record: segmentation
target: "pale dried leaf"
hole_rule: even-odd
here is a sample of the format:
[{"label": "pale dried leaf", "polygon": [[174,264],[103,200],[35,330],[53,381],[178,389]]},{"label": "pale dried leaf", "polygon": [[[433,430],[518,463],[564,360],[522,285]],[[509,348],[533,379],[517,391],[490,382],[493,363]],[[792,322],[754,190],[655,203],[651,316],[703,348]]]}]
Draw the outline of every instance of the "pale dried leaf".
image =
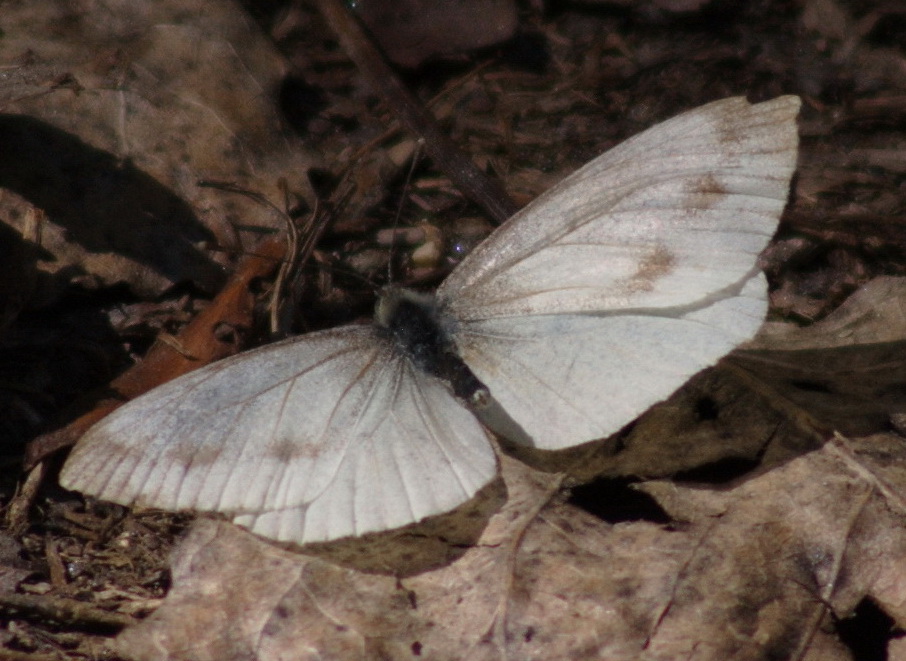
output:
[{"label": "pale dried leaf", "polygon": [[807,327],[800,327],[789,323],[767,322],[756,337],[748,344],[746,348],[774,350],[820,349],[902,341],[906,339],[906,277],[882,276],[873,279],[855,292],[829,316]]},{"label": "pale dried leaf", "polygon": [[906,403],[902,396],[906,318],[906,279],[890,277],[879,277],[867,283],[827,318],[809,327],[799,328],[791,324],[768,324],[747,350],[736,352],[734,360],[753,373],[772,390],[829,428],[839,430],[851,436],[867,435],[890,428],[890,417],[906,413]]},{"label": "pale dried leaf", "polygon": [[[225,180],[280,201],[279,177],[304,171],[307,164],[299,140],[283,129],[274,101],[287,65],[238,5],[229,2],[212,5],[194,0],[170,0],[137,6],[129,2],[81,3],[77,7],[55,3],[28,3],[4,7],[4,38],[0,44],[0,58],[9,66],[27,52],[30,58],[21,76],[10,78],[0,95],[7,99],[0,127],[5,156],[0,165],[0,185],[18,194],[0,198],[0,218],[53,255],[40,267],[58,280],[43,282],[46,288],[68,286],[75,278],[85,284],[126,282],[140,294],[154,296],[175,282],[190,280],[213,291],[223,281],[222,252],[209,253],[200,248],[205,243],[237,251],[261,234],[241,232],[239,226],[279,227],[282,221],[271,211],[224,192],[198,187],[199,179]],[[40,228],[23,226],[31,204],[45,213]],[[53,78],[35,72],[65,72],[75,83],[59,87]]]},{"label": "pale dried leaf", "polygon": [[506,40],[513,36],[518,25],[516,4],[511,0],[459,0],[455,2],[435,2],[431,0],[361,0],[355,3],[356,12],[374,34],[389,58],[404,66],[415,67],[433,56],[458,54],[463,51],[489,46]]},{"label": "pale dried leaf", "polygon": [[841,40],[851,33],[852,27],[852,18],[840,4],[834,0],[811,0],[805,4],[800,20],[806,29],[815,31],[828,38],[832,38]]},{"label": "pale dried leaf", "polygon": [[644,659],[761,659],[766,658],[849,659],[846,649],[823,627],[830,613],[843,618],[864,598],[872,598],[902,626],[906,612],[906,586],[900,570],[906,560],[906,541],[899,498],[905,493],[902,443],[868,438],[843,458],[837,446],[813,452],[726,490],[656,481],[645,486],[676,518],[689,522],[679,529],[638,522],[610,526],[555,498],[557,480],[504,460],[510,501],[491,522],[480,542],[447,566],[402,579],[343,568],[326,559],[283,552],[225,524],[200,521],[178,549],[173,566],[173,588],[161,610],[119,638],[118,651],[134,659],[410,658],[415,653],[434,659],[573,658]]}]

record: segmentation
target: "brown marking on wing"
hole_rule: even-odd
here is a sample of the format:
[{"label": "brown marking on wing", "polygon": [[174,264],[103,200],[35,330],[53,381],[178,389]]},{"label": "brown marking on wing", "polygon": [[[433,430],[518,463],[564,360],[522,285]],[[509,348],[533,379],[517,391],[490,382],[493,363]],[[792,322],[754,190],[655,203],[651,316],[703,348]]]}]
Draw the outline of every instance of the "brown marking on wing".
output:
[{"label": "brown marking on wing", "polygon": [[708,173],[688,183],[684,192],[684,207],[692,212],[696,210],[703,211],[712,208],[729,194],[728,190],[713,173]]},{"label": "brown marking on wing", "polygon": [[[728,112],[728,107],[725,107],[720,114],[716,114],[712,118],[714,121],[714,129],[717,135],[717,141],[719,146],[728,146],[737,147],[748,137],[741,130],[740,120],[738,112]],[[744,104],[743,112],[747,114],[751,113],[751,106]]]},{"label": "brown marking on wing", "polygon": [[166,462],[186,467],[198,468],[213,465],[219,458],[221,454],[221,448],[216,445],[210,445],[194,446],[190,443],[176,443],[166,451]]},{"label": "brown marking on wing", "polygon": [[321,455],[323,446],[319,444],[303,442],[286,437],[280,439],[268,446],[267,451],[268,455],[281,462],[286,463],[301,458],[315,460]]},{"label": "brown marking on wing", "polygon": [[676,257],[664,245],[660,244],[651,248],[647,254],[641,256],[637,270],[633,275],[625,279],[619,288],[620,292],[627,296],[653,290],[657,281],[671,273],[676,265]]}]

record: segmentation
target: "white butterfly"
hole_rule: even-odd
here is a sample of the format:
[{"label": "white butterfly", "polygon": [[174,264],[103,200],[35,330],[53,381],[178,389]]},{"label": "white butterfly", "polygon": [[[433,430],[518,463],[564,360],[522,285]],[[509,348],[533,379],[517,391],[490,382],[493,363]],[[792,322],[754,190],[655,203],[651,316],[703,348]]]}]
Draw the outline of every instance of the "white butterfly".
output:
[{"label": "white butterfly", "polygon": [[755,261],[777,228],[796,161],[798,97],[787,96],[753,106],[741,97],[711,103],[649,129],[592,161],[511,218],[463,261],[432,296],[392,289],[379,304],[375,325],[343,327],[293,338],[215,363],[170,382],[121,407],[90,430],[80,441],[60,474],[63,486],[118,503],[223,512],[261,536],[303,544],[399,527],[456,508],[496,476],[497,464],[489,437],[475,416],[516,439],[543,449],[567,448],[612,434],[758,331],[766,312],[766,282]]}]

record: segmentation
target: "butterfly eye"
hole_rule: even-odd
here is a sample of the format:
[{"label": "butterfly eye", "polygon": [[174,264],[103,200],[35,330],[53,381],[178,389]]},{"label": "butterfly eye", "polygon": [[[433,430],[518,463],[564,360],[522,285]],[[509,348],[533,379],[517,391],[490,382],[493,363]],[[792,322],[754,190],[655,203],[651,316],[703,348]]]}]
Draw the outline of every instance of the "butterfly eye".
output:
[{"label": "butterfly eye", "polygon": [[491,395],[487,388],[483,387],[475,390],[470,399],[470,404],[477,409],[483,409],[489,406],[491,402]]}]

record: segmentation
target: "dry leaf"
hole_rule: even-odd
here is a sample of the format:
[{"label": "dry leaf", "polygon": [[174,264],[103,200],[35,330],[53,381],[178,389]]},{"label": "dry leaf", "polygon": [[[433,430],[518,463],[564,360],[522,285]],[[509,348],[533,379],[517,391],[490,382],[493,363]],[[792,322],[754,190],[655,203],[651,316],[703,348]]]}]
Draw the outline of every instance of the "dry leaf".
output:
[{"label": "dry leaf", "polygon": [[881,276],[873,279],[855,292],[828,317],[807,327],[800,327],[790,323],[768,322],[764,325],[756,338],[747,346],[751,349],[785,350],[832,348],[905,341],[906,337],[906,277]]},{"label": "dry leaf", "polygon": [[512,37],[518,26],[516,4],[511,0],[459,0],[455,2],[435,2],[431,0],[361,0],[355,3],[355,11],[374,34],[389,58],[403,66],[414,67],[433,56],[454,54],[499,43]]},{"label": "dry leaf", "polygon": [[636,521],[612,526],[554,498],[556,479],[533,473],[507,459],[504,472],[512,498],[490,524],[481,540],[450,565],[408,578],[361,573],[320,558],[281,551],[226,523],[198,522],[174,554],[172,589],[163,606],[143,623],[119,636],[117,650],[134,659],[410,658],[419,655],[433,659],[570,658],[677,659],[849,658],[844,649],[823,625],[830,616],[845,617],[866,597],[873,599],[902,626],[906,621],[906,587],[900,570],[906,560],[906,532],[903,528],[904,450],[898,439],[876,438],[860,442],[856,452],[844,457],[837,443],[726,489],[652,481],[643,488],[686,524],[679,528]]},{"label": "dry leaf", "polygon": [[773,389],[830,428],[855,436],[869,434],[889,429],[890,416],[906,413],[906,401],[903,397],[902,386],[906,372],[906,337],[904,321],[906,317],[906,279],[881,276],[871,281],[855,293],[831,315],[810,327],[800,328],[793,325],[768,324],[750,346],[751,350],[737,352],[735,360]]},{"label": "dry leaf", "polygon": [[[274,228],[283,223],[271,211],[227,193],[197,186],[200,179],[226,180],[280,202],[279,179],[289,173],[303,173],[308,165],[300,141],[283,129],[274,100],[286,68],[284,61],[239,6],[229,2],[212,5],[191,0],[167,0],[137,7],[129,1],[72,6],[55,3],[29,3],[4,7],[4,34],[0,54],[7,70],[21,68],[0,93],[6,100],[0,130],[4,151],[0,164],[0,187],[16,193],[0,196],[0,218],[53,255],[39,267],[55,278],[45,278],[42,285],[51,292],[80,280],[83,284],[126,282],[140,295],[155,296],[175,282],[189,281],[214,292],[223,282],[223,250],[240,251],[261,233],[245,233],[240,227]],[[44,212],[40,227],[25,227],[32,206]],[[221,252],[206,253],[202,246],[217,247]]]}]

